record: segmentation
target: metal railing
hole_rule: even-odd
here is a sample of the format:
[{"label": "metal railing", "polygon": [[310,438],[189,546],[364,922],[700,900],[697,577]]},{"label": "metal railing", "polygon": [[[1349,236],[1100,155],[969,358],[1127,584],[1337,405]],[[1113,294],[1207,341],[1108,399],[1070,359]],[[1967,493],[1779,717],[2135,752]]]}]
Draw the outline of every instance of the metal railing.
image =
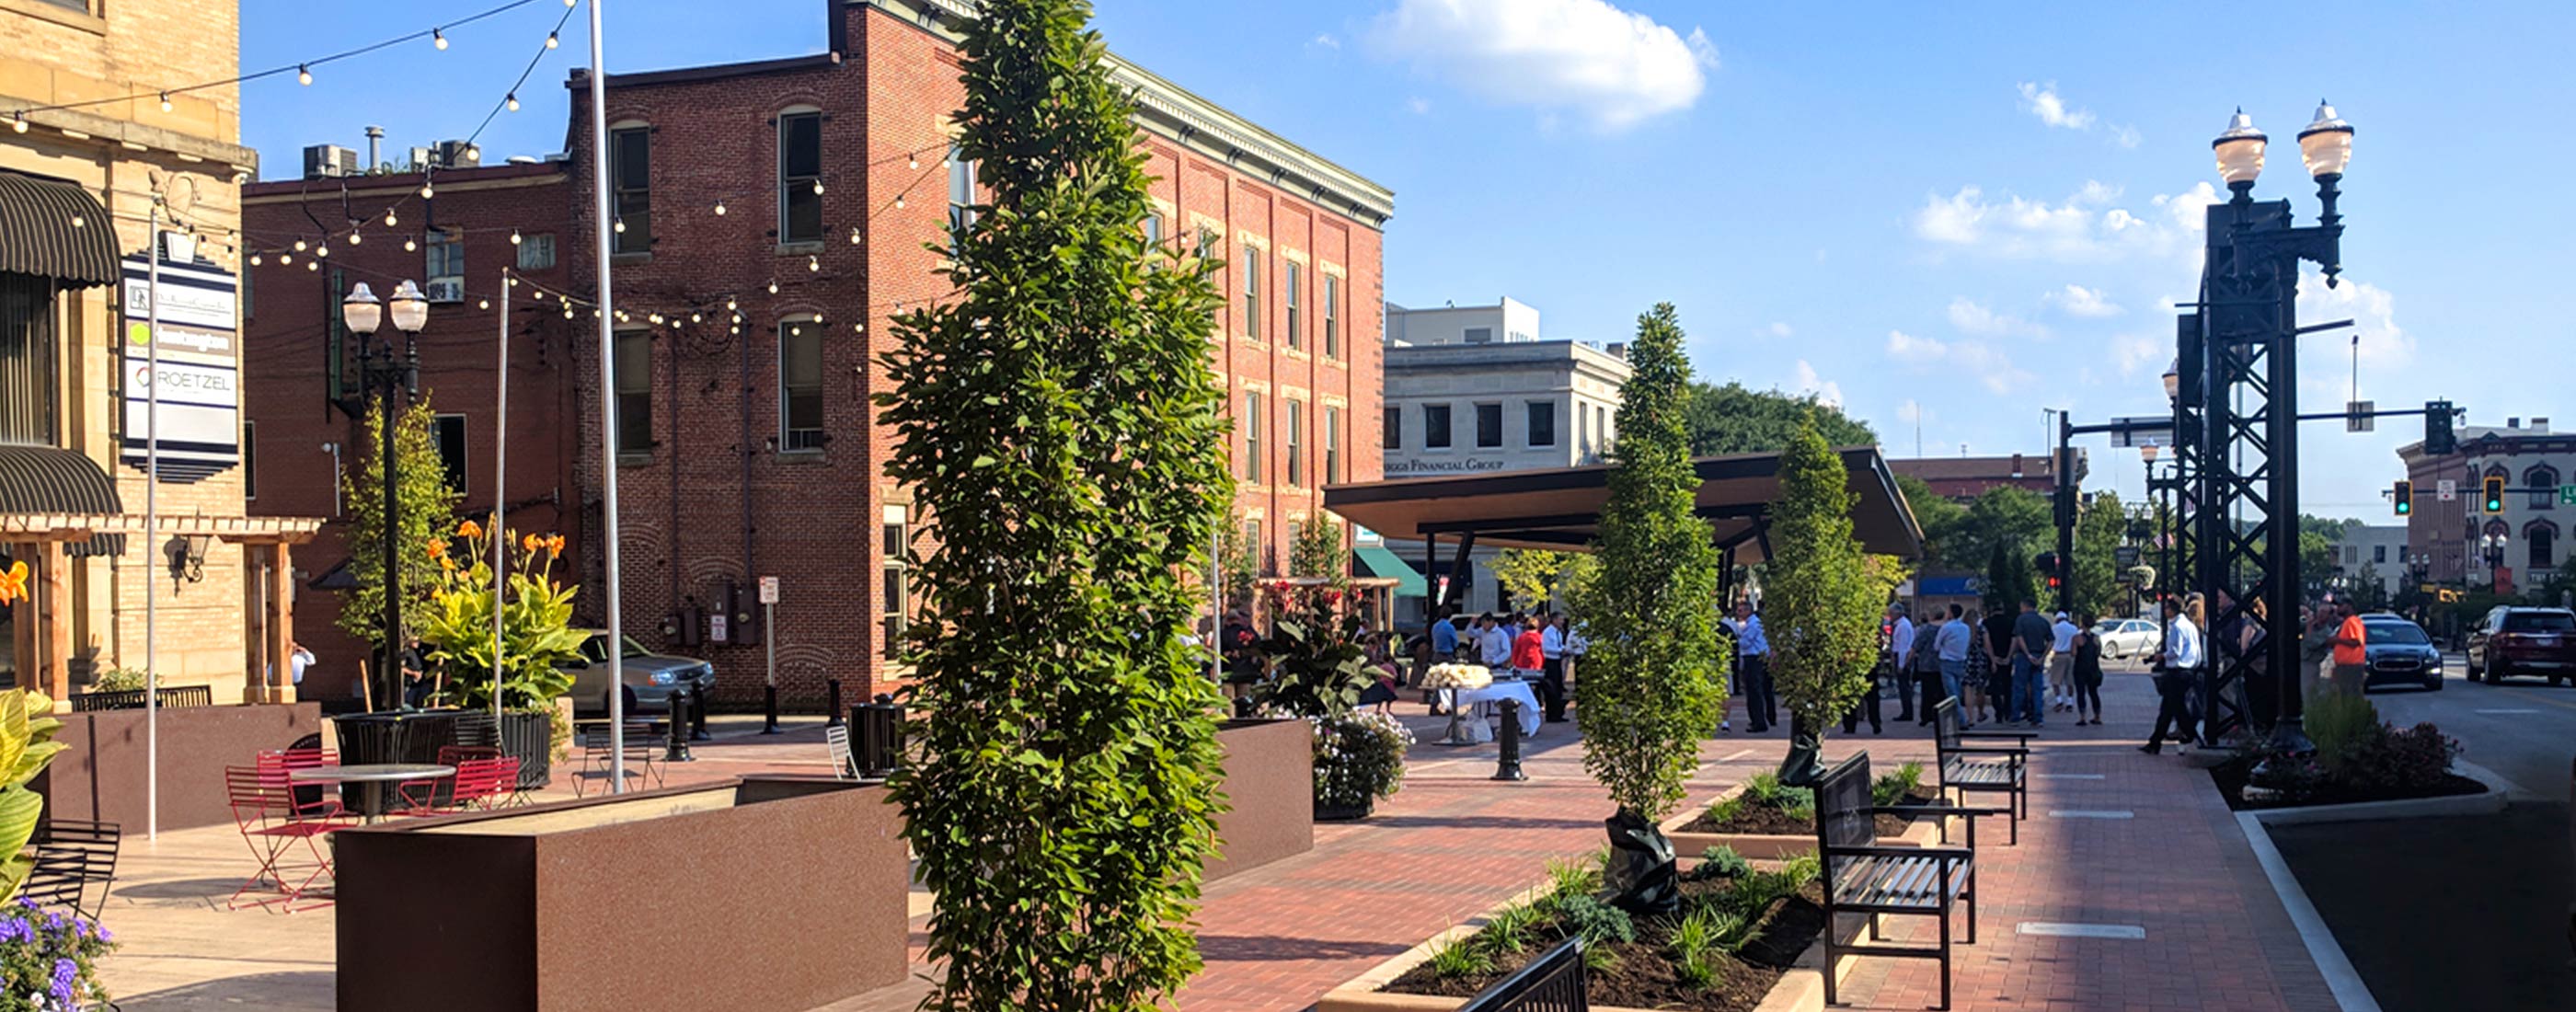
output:
[{"label": "metal railing", "polygon": [[[126,709],[140,709],[145,707],[145,690],[133,689],[69,694],[72,713]],[[198,685],[160,688],[157,694],[158,704],[163,707],[207,707],[213,705],[210,686]]]},{"label": "metal railing", "polygon": [[1587,979],[1580,935],[1557,944],[1520,969],[1484,989],[1461,1008],[1458,1012],[1588,1012]]}]

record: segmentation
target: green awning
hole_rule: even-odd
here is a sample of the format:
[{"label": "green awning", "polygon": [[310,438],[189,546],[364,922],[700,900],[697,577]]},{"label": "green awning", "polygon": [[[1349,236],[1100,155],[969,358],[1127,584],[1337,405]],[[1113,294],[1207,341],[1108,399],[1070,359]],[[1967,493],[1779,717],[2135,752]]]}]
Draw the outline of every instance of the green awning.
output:
[{"label": "green awning", "polygon": [[1427,583],[1421,574],[1392,551],[1380,546],[1361,546],[1354,549],[1354,557],[1360,569],[1373,577],[1397,579],[1396,596],[1427,597]]}]

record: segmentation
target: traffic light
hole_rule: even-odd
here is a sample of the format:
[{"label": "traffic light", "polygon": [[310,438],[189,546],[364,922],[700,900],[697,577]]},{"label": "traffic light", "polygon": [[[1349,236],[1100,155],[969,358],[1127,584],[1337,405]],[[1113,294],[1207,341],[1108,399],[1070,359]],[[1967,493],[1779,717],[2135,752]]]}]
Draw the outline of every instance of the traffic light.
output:
[{"label": "traffic light", "polygon": [[2053,551],[2038,554],[2033,560],[2033,567],[2044,575],[2047,589],[2054,591],[2059,588],[2061,583],[2059,554]]},{"label": "traffic light", "polygon": [[2400,480],[2395,482],[2392,492],[2392,500],[2394,515],[2403,517],[2411,515],[2412,482],[2407,480]]},{"label": "traffic light", "polygon": [[2501,476],[2489,476],[2483,479],[2483,509],[2485,513],[2496,514],[2504,512],[2505,479]]},{"label": "traffic light", "polygon": [[2427,402],[2423,451],[2426,456],[2436,457],[2449,455],[2457,449],[2452,428],[2453,422],[2453,408],[2451,402],[2443,400]]}]

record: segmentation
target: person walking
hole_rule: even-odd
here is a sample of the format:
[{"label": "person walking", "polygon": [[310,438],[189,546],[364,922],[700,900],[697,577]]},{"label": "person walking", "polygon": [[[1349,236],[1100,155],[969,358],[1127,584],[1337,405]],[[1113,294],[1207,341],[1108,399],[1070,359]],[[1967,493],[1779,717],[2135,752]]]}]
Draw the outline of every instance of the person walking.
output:
[{"label": "person walking", "polygon": [[1915,627],[1902,604],[1891,604],[1888,610],[1888,654],[1889,662],[1885,669],[1894,682],[1900,705],[1899,722],[1914,719],[1915,677],[1911,662],[1916,636]]},{"label": "person walking", "polygon": [[1935,709],[1939,701],[1951,697],[1943,679],[1942,664],[1937,641],[1944,623],[1942,614],[1938,610],[1926,612],[1908,659],[1908,678],[1917,683],[1916,694],[1920,696],[1922,704],[1917,720],[1918,726],[1933,723]]},{"label": "person walking", "polygon": [[2081,614],[2081,620],[2069,643],[2068,680],[2072,693],[2072,704],[2078,726],[2101,724],[2102,705],[2099,690],[2104,677],[2101,665],[2101,641],[2094,629],[2097,618],[2092,612]]},{"label": "person walking", "polygon": [[2366,683],[2367,641],[2366,625],[2349,602],[2338,602],[2336,608],[2341,621],[2332,641],[2333,679],[2334,688],[2339,693],[2351,696],[2363,695]]},{"label": "person walking", "polygon": [[1740,690],[1744,696],[1750,729],[1754,733],[1762,733],[1778,721],[1777,707],[1767,663],[1771,652],[1759,617],[1750,601],[1737,602],[1734,619],[1727,624],[1735,633]]},{"label": "person walking", "polygon": [[2047,708],[2045,674],[2048,668],[2054,636],[2049,620],[2038,614],[2036,600],[2024,599],[2015,620],[2012,641],[2012,698],[2013,719],[2034,728],[2044,727],[2044,716]]},{"label": "person walking", "polygon": [[2068,612],[2060,611],[2055,614],[2051,628],[2053,639],[2048,665],[2048,688],[2054,709],[2063,711],[2076,709],[2071,675],[2074,642],[2079,633],[2090,626],[2079,626],[2069,618]]},{"label": "person walking", "polygon": [[2197,624],[2185,611],[2185,606],[2169,599],[2162,605],[2169,629],[2156,675],[2161,704],[2155,725],[2141,751],[2151,755],[2161,753],[2161,744],[2171,730],[2179,730],[2179,742],[2188,743],[2191,739],[2192,719],[2189,709],[2189,695],[2197,681],[2199,670],[2204,661],[2201,637]]},{"label": "person walking", "polygon": [[2329,675],[2325,668],[2331,661],[2335,640],[2339,634],[2340,617],[2331,605],[2303,607],[2302,617],[2303,635],[2301,641],[2301,691],[2303,700],[2312,695],[2320,684],[2326,683]]},{"label": "person walking", "polygon": [[[1994,641],[1986,630],[1991,619],[1980,610],[1969,612],[1967,624],[1970,635],[1970,645],[1966,673],[1962,680],[1962,727],[1991,722],[1997,718],[2001,704],[1990,698],[1997,679],[1995,655],[1991,645]],[[2007,675],[2003,699],[2008,700],[2009,692]]]},{"label": "person walking", "polygon": [[1967,620],[1960,605],[1953,603],[1947,608],[1947,621],[1940,625],[1934,635],[1934,654],[1943,687],[1943,698],[1952,700],[1963,722],[1969,719],[1969,704],[1964,694],[1968,689],[1970,665],[1977,637]]},{"label": "person walking", "polygon": [[1565,722],[1566,698],[1565,659],[1567,619],[1561,612],[1542,620],[1544,626],[1540,631],[1543,663],[1541,685],[1545,702],[1545,721],[1553,723]]}]

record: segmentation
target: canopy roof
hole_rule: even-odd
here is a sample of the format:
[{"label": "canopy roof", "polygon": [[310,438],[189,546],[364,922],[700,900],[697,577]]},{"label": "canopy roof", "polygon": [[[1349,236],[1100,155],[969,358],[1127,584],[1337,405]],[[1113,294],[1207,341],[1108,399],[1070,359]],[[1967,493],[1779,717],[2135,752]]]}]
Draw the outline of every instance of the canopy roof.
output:
[{"label": "canopy roof", "polygon": [[[1514,471],[1477,476],[1406,479],[1326,487],[1325,508],[1382,536],[1405,539],[1475,535],[1477,545],[1588,552],[1608,497],[1609,465]],[[1714,540],[1722,547],[1740,547],[1739,562],[1758,562],[1768,557],[1767,516],[1779,493],[1778,452],[1702,457],[1693,462],[1701,482],[1696,499],[1699,513],[1710,523]],[[1838,449],[1857,499],[1853,512],[1854,534],[1866,552],[1909,557],[1921,552],[1921,531],[1875,446]]]},{"label": "canopy roof", "polygon": [[0,273],[16,273],[51,278],[68,287],[77,288],[113,284],[121,275],[114,228],[101,204],[83,188],[68,182],[0,170]]}]

